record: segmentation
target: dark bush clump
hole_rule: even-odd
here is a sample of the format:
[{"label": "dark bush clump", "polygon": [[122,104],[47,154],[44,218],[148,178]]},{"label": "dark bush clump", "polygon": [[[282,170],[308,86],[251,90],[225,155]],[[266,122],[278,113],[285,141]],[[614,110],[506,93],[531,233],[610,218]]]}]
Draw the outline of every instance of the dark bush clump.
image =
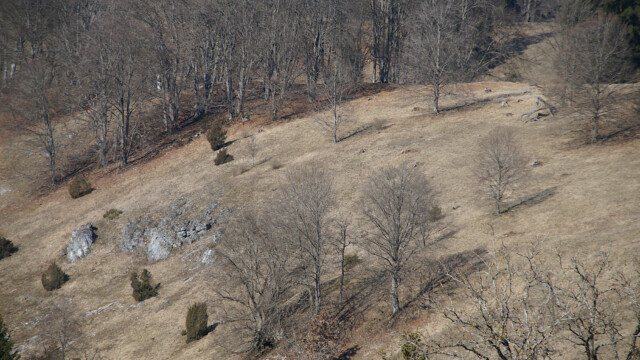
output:
[{"label": "dark bush clump", "polygon": [[9,332],[5,325],[1,316],[0,317],[0,360],[16,360],[20,358],[17,352],[13,351],[14,344],[11,339]]},{"label": "dark bush clump", "polygon": [[103,214],[103,218],[110,220],[113,220],[118,218],[123,212],[120,210],[113,208]]},{"label": "dark bush clump", "polygon": [[41,279],[43,287],[48,291],[52,291],[61,287],[68,279],[68,275],[64,273],[60,267],[56,264],[52,263],[42,275]]},{"label": "dark bush clump", "polygon": [[346,254],[344,258],[344,262],[345,270],[347,271],[353,268],[362,262],[362,259],[359,258],[357,254]]},{"label": "dark bush clump", "polygon": [[221,165],[229,162],[233,160],[233,156],[227,153],[226,149],[224,149],[219,151],[214,161],[215,165]]},{"label": "dark bush clump", "polygon": [[73,179],[69,186],[69,193],[73,199],[81,197],[90,193],[93,189],[91,184],[85,177],[80,176]]},{"label": "dark bush clump", "polygon": [[158,294],[157,290],[157,286],[151,285],[151,273],[145,268],[139,276],[135,272],[131,274],[131,285],[133,289],[133,296],[136,301],[143,301],[147,299],[155,296]]},{"label": "dark bush clump", "polygon": [[189,307],[186,319],[186,328],[187,342],[200,339],[207,334],[207,324],[208,322],[207,307],[205,303],[196,303]]},{"label": "dark bush clump", "polygon": [[207,133],[207,138],[213,151],[217,151],[223,147],[226,141],[226,132],[223,128],[221,122],[215,122],[212,126]]},{"label": "dark bush clump", "polygon": [[4,258],[9,256],[14,253],[18,250],[18,248],[14,246],[14,244],[9,240],[0,235],[0,260]]},{"label": "dark bush clump", "polygon": [[433,222],[439,221],[440,220],[444,218],[444,213],[443,215],[441,207],[437,206],[433,206],[429,211],[429,220]]}]

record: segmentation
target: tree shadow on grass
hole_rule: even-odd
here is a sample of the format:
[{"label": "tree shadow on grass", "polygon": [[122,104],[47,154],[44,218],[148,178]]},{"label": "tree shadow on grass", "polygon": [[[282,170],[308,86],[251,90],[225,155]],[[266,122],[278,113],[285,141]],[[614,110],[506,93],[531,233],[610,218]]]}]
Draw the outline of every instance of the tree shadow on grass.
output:
[{"label": "tree shadow on grass", "polygon": [[335,360],[349,360],[353,358],[357,353],[360,349],[360,345],[355,345],[345,350],[338,356],[332,359]]},{"label": "tree shadow on grass", "polygon": [[506,208],[503,212],[504,213],[519,207],[536,205],[541,203],[555,195],[557,192],[558,186],[553,186],[555,187],[548,188],[544,190],[534,194]]}]

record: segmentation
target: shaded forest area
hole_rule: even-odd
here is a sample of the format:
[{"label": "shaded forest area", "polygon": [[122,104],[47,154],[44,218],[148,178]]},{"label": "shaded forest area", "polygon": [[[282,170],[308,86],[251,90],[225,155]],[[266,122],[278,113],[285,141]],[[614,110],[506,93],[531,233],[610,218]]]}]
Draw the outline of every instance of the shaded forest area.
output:
[{"label": "shaded forest area", "polygon": [[[11,129],[31,134],[38,149],[48,163],[49,181],[52,185],[91,163],[101,167],[117,161],[124,167],[145,146],[153,146],[183,127],[211,114],[226,113],[225,120],[249,120],[256,105],[247,109],[248,101],[260,99],[265,114],[275,121],[300,109],[295,107],[284,114],[283,110],[292,99],[307,100],[315,110],[326,105],[333,108],[337,128],[340,103],[364,81],[387,83],[425,83],[433,86],[433,110],[437,113],[441,88],[449,83],[471,81],[510,55],[508,38],[513,38],[515,22],[549,20],[560,11],[577,7],[604,7],[618,13],[630,24],[637,6],[616,0],[594,5],[590,1],[540,0],[476,0],[472,1],[360,0],[347,2],[332,0],[296,0],[242,1],[212,0],[110,1],[82,0],[64,1],[21,0],[0,2],[1,26],[0,81],[3,91],[3,119]],[[84,122],[80,132],[92,143],[71,161],[60,159],[71,156],[61,143],[73,133],[64,125],[71,114]],[[630,40],[634,43],[635,25],[630,25]],[[365,79],[363,74],[370,65],[371,79]],[[578,20],[575,15],[564,23]]]}]

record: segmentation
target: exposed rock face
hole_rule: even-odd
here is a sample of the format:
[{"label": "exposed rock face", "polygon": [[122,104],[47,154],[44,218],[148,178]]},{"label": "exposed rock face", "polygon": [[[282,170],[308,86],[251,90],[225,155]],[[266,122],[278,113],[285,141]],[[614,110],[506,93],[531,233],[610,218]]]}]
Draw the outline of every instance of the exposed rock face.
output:
[{"label": "exposed rock face", "polygon": [[201,262],[205,265],[210,265],[214,263],[215,262],[214,251],[213,249],[208,249],[204,251]]},{"label": "exposed rock face", "polygon": [[[171,204],[164,217],[156,222],[148,218],[138,219],[130,223],[125,227],[120,245],[121,251],[144,253],[151,262],[169,257],[173,249],[188,245],[201,239],[206,236],[219,217],[224,215],[218,213],[215,219],[214,214],[219,207],[214,201],[206,209],[199,211],[192,211],[193,206],[189,199],[180,199]],[[189,216],[194,213],[199,215]]]},{"label": "exposed rock face", "polygon": [[83,257],[88,255],[93,244],[95,239],[94,229],[91,223],[86,224],[79,227],[79,228],[72,232],[71,240],[67,248],[67,258],[70,262],[74,262]]},{"label": "exposed rock face", "polygon": [[149,218],[142,218],[129,223],[124,230],[122,239],[119,246],[122,251],[133,252],[144,247],[145,232],[151,221]]}]

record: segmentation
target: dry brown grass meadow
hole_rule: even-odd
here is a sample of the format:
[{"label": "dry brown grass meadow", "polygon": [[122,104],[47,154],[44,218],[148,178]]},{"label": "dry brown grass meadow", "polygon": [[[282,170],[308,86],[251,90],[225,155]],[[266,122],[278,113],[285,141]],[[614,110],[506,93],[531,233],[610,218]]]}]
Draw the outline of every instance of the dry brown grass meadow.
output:
[{"label": "dry brown grass meadow", "polygon": [[[343,134],[354,134],[335,145],[309,114],[280,124],[238,124],[231,127],[229,152],[237,159],[223,166],[213,166],[214,154],[203,136],[145,162],[120,170],[96,172],[89,177],[96,190],[83,198],[72,200],[64,186],[42,197],[21,189],[18,163],[0,168],[4,182],[14,188],[0,197],[0,230],[20,248],[16,254],[0,262],[0,311],[13,334],[13,339],[27,351],[40,350],[42,319],[49,307],[67,297],[81,316],[84,334],[104,359],[205,359],[234,358],[223,345],[230,335],[223,324],[201,340],[187,345],[180,334],[188,306],[195,301],[208,301],[210,323],[216,322],[219,306],[213,299],[211,281],[215,267],[192,269],[189,246],[168,259],[152,263],[121,251],[117,247],[125,223],[139,216],[156,212],[180,196],[201,199],[220,190],[224,205],[232,208],[261,201],[273,193],[284,170],[298,164],[313,163],[333,173],[342,210],[357,214],[360,188],[367,176],[385,166],[407,163],[428,175],[454,235],[444,241],[432,252],[435,257],[481,248],[491,250],[503,244],[512,247],[525,246],[541,234],[548,234],[547,247],[550,252],[557,248],[568,254],[581,252],[587,255],[606,247],[618,265],[635,260],[640,246],[640,140],[632,139],[588,146],[576,140],[575,125],[564,114],[535,123],[521,123],[519,115],[530,111],[540,90],[524,83],[486,82],[449,87],[443,102],[444,113],[435,116],[429,112],[429,89],[421,86],[404,86],[352,100],[347,105],[350,121]],[[527,184],[513,202],[547,191],[551,196],[515,208],[500,217],[493,216],[490,202],[480,196],[472,171],[477,139],[497,126],[513,126],[530,160],[543,164],[532,169]],[[398,358],[398,336],[404,329],[434,332],[444,324],[436,317],[416,309],[405,321],[389,324],[386,302],[373,305],[349,339],[348,347],[358,346],[354,359],[377,359],[384,350],[393,358]],[[98,228],[99,237],[90,255],[72,265],[61,256],[69,241],[72,230],[90,221]],[[146,266],[161,284],[160,295],[137,305],[132,297],[127,274]],[[71,280],[59,290],[47,294],[40,284],[40,274],[51,260],[57,260]],[[254,137],[259,147],[255,167],[250,166],[247,134]],[[125,211],[121,217],[113,222],[102,219],[103,213],[113,207]],[[2,138],[0,153],[10,153],[4,146],[14,142]],[[273,161],[279,161],[283,168],[273,169]],[[510,107],[500,107],[503,99],[508,99]],[[366,258],[361,249],[350,249]]]}]

